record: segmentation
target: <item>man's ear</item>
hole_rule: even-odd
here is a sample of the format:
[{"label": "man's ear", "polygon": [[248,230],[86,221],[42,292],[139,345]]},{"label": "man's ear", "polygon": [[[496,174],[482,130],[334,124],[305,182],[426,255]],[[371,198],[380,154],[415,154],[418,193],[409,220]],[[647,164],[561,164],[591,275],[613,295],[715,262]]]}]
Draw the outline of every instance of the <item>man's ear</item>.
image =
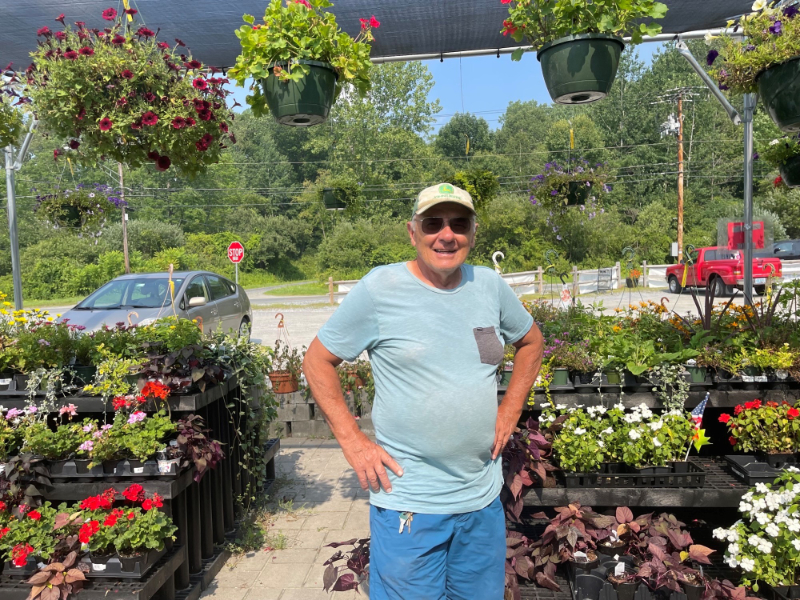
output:
[{"label": "man's ear", "polygon": [[407,222],[407,231],[408,233],[413,247],[416,247],[415,230],[415,225],[410,222],[411,221]]},{"label": "man's ear", "polygon": [[475,245],[476,236],[479,225],[476,221],[475,225],[475,229],[473,233],[472,238],[470,245],[471,250]]}]

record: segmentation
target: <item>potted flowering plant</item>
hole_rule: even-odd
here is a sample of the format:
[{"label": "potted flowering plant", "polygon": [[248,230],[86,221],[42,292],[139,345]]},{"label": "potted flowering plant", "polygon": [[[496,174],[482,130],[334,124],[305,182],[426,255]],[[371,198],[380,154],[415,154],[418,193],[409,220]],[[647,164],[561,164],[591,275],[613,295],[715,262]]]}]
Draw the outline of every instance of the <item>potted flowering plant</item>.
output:
[{"label": "potted flowering plant", "polygon": [[107,8],[101,16],[112,24],[105,30],[88,28],[84,22],[76,22],[76,28],[64,24],[63,14],[58,20],[65,26],[62,31],[52,32],[48,26],[38,29],[39,45],[32,55],[33,63],[27,71],[26,95],[31,99],[35,115],[49,131],[67,139],[75,161],[92,166],[102,159],[111,159],[134,168],[152,162],[159,171],[166,171],[172,164],[181,175],[196,175],[218,161],[226,141],[236,141],[228,132],[229,113],[225,105],[227,79],[204,72],[202,63],[191,58],[180,39],[173,45],[157,40],[157,34],[143,25],[129,24],[123,17],[136,15],[136,9],[128,9],[120,16],[114,8]]},{"label": "potted flowering plant", "polygon": [[791,188],[800,187],[800,139],[794,135],[772,140],[767,147],[762,150],[759,156],[769,163],[772,166],[779,169],[782,181],[786,186]]},{"label": "potted flowering plant", "polygon": [[107,221],[119,208],[127,203],[119,198],[111,187],[104,184],[96,184],[92,186],[78,185],[74,188],[61,191],[51,194],[37,196],[37,202],[35,210],[41,217],[51,222],[57,227],[67,227],[80,228],[94,232],[103,227]]},{"label": "potted flowering plant", "polygon": [[381,25],[374,16],[360,19],[361,29],[355,39],[340,29],[333,14],[326,11],[333,4],[327,0],[271,0],[264,14],[263,24],[256,24],[253,15],[243,15],[245,23],[236,32],[243,50],[228,73],[242,87],[248,78],[254,79],[253,94],[246,99],[256,116],[271,113],[280,124],[302,127],[319,124],[327,119],[331,107],[346,83],[352,84],[361,95],[370,89],[370,44],[374,39],[372,31]]},{"label": "potted flowering plant", "polygon": [[[281,342],[280,340],[276,340],[274,355],[272,361],[272,369],[268,374],[274,392],[279,394],[282,393],[290,393],[298,391],[302,365],[303,355],[299,350]],[[306,348],[303,347],[303,354]]]},{"label": "potted flowering plant", "polygon": [[531,185],[529,190],[531,203],[535,206],[540,206],[551,210],[556,209],[562,212],[569,206],[580,206],[582,211],[594,211],[598,193],[607,193],[611,188],[606,184],[607,176],[604,164],[598,163],[591,167],[586,159],[571,159],[565,166],[554,162],[545,164],[545,172],[535,176],[531,179]]},{"label": "potted flowering plant", "polygon": [[14,94],[0,81],[0,149],[10,145],[16,145],[21,137],[24,124],[21,111],[12,105]]},{"label": "potted flowering plant", "polygon": [[[773,121],[784,131],[800,131],[800,111],[796,99],[800,93],[800,19],[796,18],[800,10],[797,1],[783,2],[776,0],[756,0],[752,7],[753,13],[741,17],[734,30],[744,34],[744,38],[722,35],[718,46],[709,51],[707,62],[718,81],[721,89],[728,89],[735,93],[758,93]],[[730,21],[728,27],[734,24]]]},{"label": "potted flowering plant", "polygon": [[779,468],[788,463],[796,463],[796,454],[800,440],[800,410],[786,402],[779,403],[770,401],[753,400],[735,407],[732,415],[724,412],[718,419],[727,426],[730,434],[729,440],[735,449],[748,453],[754,452],[763,456],[771,467]]},{"label": "potted flowering plant", "polygon": [[[630,36],[633,44],[641,42],[644,35],[655,35],[661,32],[661,25],[641,20],[664,18],[668,6],[654,0],[633,0],[623,3],[616,0],[555,0],[551,2],[539,2],[528,0],[500,0],[509,6],[509,18],[503,22],[502,35],[511,35],[515,41],[522,42],[524,38],[537,53],[549,93],[555,102],[565,104],[580,104],[600,100],[608,94],[615,78],[621,53],[624,48],[623,37]],[[512,53],[512,60],[520,60],[526,49],[520,48]]]},{"label": "potted flowering plant", "polygon": [[742,518],[731,527],[714,529],[714,538],[728,542],[724,560],[732,568],[740,568],[743,572],[742,583],[757,592],[762,583],[771,587],[783,597],[796,597],[800,580],[797,564],[800,553],[800,518],[800,503],[798,497],[800,490],[800,472],[795,468],[789,468],[772,483],[760,483],[743,495],[739,507]]}]

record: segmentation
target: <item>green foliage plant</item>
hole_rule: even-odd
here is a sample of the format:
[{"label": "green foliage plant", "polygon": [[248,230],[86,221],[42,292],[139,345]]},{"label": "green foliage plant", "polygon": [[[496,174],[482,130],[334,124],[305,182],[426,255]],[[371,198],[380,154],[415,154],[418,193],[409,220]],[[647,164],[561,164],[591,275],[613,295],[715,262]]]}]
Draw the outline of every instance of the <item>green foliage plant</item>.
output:
[{"label": "green foliage plant", "polygon": [[[120,556],[129,557],[138,555],[148,550],[162,550],[167,539],[171,538],[177,529],[172,520],[162,511],[154,509],[143,511],[139,506],[125,511],[124,526],[119,526],[114,541],[114,547]],[[134,518],[128,518],[132,512]]]},{"label": "green foliage plant", "polygon": [[800,139],[795,135],[787,135],[771,140],[768,145],[764,146],[759,154],[759,158],[763,159],[772,166],[776,168],[780,167],[790,159],[800,155]]},{"label": "green foliage plant", "polygon": [[707,57],[707,62],[721,89],[726,89],[736,94],[757,93],[757,78],[766,69],[800,56],[800,21],[797,17],[798,13],[798,5],[795,1],[780,7],[777,0],[756,0],[752,8],[753,12],[742,16],[734,28],[734,21],[729,21],[726,29],[740,35],[736,37],[723,34],[718,40],[708,39],[713,45]]},{"label": "green foliage plant", "polygon": [[65,460],[75,453],[80,445],[88,439],[88,435],[82,430],[82,425],[75,423],[65,423],[52,430],[45,421],[41,420],[33,423],[24,430],[24,442],[23,451],[42,456],[48,460]]},{"label": "green foliage plant", "polygon": [[333,14],[324,10],[333,4],[327,0],[271,0],[265,11],[263,24],[255,24],[255,16],[243,15],[245,23],[235,32],[240,41],[242,50],[228,74],[242,87],[249,78],[256,79],[252,94],[246,98],[256,117],[269,112],[258,82],[274,75],[282,81],[301,81],[310,71],[310,67],[297,61],[317,61],[329,64],[337,74],[336,98],[346,83],[351,83],[362,96],[370,89],[370,59],[371,43],[374,39],[372,30],[380,25],[374,16],[369,19],[362,18],[360,33],[354,39],[340,29]]},{"label": "green foliage plant", "polygon": [[[655,36],[662,31],[661,25],[643,20],[663,18],[668,10],[665,4],[652,0],[630,0],[626,2],[614,0],[500,0],[509,5],[509,18],[504,21],[501,33],[512,38],[519,43],[526,39],[536,52],[547,43],[570,35],[599,33],[631,38],[633,44],[641,43],[643,36]],[[517,49],[512,54],[512,60],[520,60],[525,49]]]},{"label": "green foliage plant", "polygon": [[796,467],[789,467],[772,483],[760,483],[743,495],[739,507],[742,518],[729,528],[716,528],[713,533],[715,538],[728,542],[724,562],[732,568],[740,568],[743,573],[741,583],[758,592],[760,585],[777,586],[793,586],[799,584],[798,565],[800,561],[800,503],[797,498],[800,491],[800,473]]},{"label": "green foliage plant", "polygon": [[73,188],[60,190],[52,194],[41,195],[37,196],[37,204],[35,210],[39,216],[51,222],[56,226],[74,226],[66,221],[69,215],[70,209],[76,209],[80,215],[80,228],[93,234],[104,226],[109,218],[116,218],[118,209],[126,204],[111,187],[104,184],[98,184],[91,186],[78,184]]},{"label": "green foliage plant", "polygon": [[141,23],[130,23],[114,9],[103,11],[103,18],[111,22],[108,31],[93,29],[79,21],[77,28],[67,25],[58,33],[45,26],[38,30],[39,44],[32,54],[33,66],[27,73],[26,95],[31,99],[33,110],[43,126],[56,135],[69,140],[71,162],[93,166],[103,159],[110,159],[134,168],[153,162],[157,170],[164,171],[173,165],[179,174],[193,176],[204,171],[208,165],[219,162],[226,141],[236,141],[228,133],[229,112],[225,104],[227,78],[207,76],[200,61],[192,59],[183,42],[177,40],[174,46],[158,41],[156,34]]},{"label": "green foliage plant", "polygon": [[21,110],[12,106],[13,96],[10,89],[0,83],[0,148],[4,148],[9,145],[16,146],[21,137],[24,124]]},{"label": "green foliage plant", "polygon": [[752,400],[736,406],[733,411],[733,415],[724,412],[718,419],[728,427],[730,435],[729,442],[733,445],[735,450],[744,452],[785,453],[797,452],[800,445],[800,410],[785,401],[780,403],[771,401]]},{"label": "green foliage plant", "polygon": [[135,333],[137,341],[144,347],[155,347],[162,348],[168,352],[176,352],[189,347],[201,345],[203,340],[203,333],[194,320],[181,319],[176,316],[171,316],[160,319],[146,326],[137,327]]},{"label": "green foliage plant", "polygon": [[608,176],[605,165],[601,162],[591,166],[585,159],[571,159],[564,165],[549,161],[545,166],[544,172],[531,178],[530,195],[531,204],[542,209],[562,212],[566,209],[570,194],[578,186],[588,187],[591,195],[586,203],[576,208],[586,215],[590,220],[596,216],[596,206],[598,195],[607,193],[611,189],[606,183]]},{"label": "green foliage plant", "polygon": [[133,385],[128,378],[140,371],[142,364],[141,359],[123,358],[101,345],[97,348],[103,360],[98,364],[95,381],[84,388],[85,392],[98,395],[107,400],[119,396],[126,396],[131,392]]}]

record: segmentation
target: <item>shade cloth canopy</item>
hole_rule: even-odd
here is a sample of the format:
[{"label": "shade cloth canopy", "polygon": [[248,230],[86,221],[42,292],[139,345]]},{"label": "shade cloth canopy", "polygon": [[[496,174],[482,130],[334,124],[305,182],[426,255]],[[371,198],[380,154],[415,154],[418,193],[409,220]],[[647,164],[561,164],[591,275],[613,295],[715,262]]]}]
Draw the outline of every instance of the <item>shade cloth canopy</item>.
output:
[{"label": "shade cloth canopy", "polygon": [[[334,12],[341,27],[353,35],[359,30],[359,18],[374,15],[380,22],[372,52],[372,57],[393,57],[516,47],[514,40],[499,33],[508,8],[496,0],[335,0]],[[242,23],[242,15],[246,13],[262,17],[268,0],[134,0],[131,5],[139,10],[148,27],[162,30],[158,38],[168,42],[178,36],[190,47],[195,58],[214,66],[227,67],[234,63],[240,47],[234,32]],[[30,64],[29,54],[36,46],[36,31],[40,26],[60,27],[52,20],[63,12],[67,22],[84,21],[91,27],[102,27],[108,24],[100,18],[102,10],[111,6],[122,10],[119,0],[0,0],[0,67],[11,61],[18,70]],[[661,21],[664,33],[680,33],[724,26],[728,19],[751,10],[752,0],[664,0],[670,8],[666,18]]]}]

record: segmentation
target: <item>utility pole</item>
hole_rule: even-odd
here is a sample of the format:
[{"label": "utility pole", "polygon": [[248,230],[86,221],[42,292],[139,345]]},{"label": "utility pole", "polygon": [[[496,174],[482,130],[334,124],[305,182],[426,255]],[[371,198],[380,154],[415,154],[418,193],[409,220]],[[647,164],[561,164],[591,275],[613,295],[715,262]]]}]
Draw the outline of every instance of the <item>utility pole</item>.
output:
[{"label": "utility pole", "polygon": [[126,275],[127,274],[131,273],[130,266],[128,245],[127,224],[127,215],[125,203],[125,198],[123,172],[123,167],[121,163],[118,163],[118,168],[120,191],[122,222],[123,247],[124,261]]},{"label": "utility pole", "polygon": [[678,124],[679,126],[677,140],[678,138],[678,200],[677,233],[678,255],[682,256],[683,248],[684,210],[684,163],[683,140],[683,90],[678,95],[677,103],[678,111]]}]

